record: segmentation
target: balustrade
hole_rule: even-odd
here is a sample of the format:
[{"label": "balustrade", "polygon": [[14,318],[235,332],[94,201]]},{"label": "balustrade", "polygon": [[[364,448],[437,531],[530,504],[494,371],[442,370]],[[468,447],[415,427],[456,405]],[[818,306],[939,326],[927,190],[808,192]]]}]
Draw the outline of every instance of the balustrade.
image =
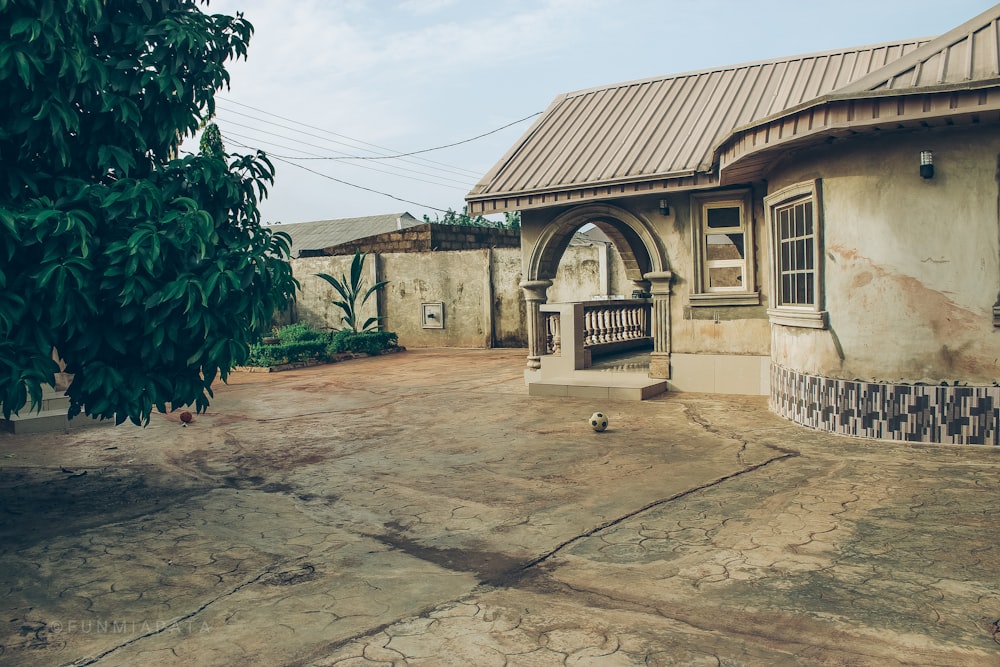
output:
[{"label": "balustrade", "polygon": [[542,355],[550,357],[569,356],[565,362],[575,368],[589,367],[589,360],[592,354],[606,353],[647,344],[652,341],[651,322],[651,302],[645,299],[601,300],[573,303],[547,303],[540,306],[540,323],[543,334]]},{"label": "balustrade", "polygon": [[631,341],[650,337],[650,305],[648,301],[640,300],[583,302],[584,338],[583,343],[585,347],[592,347],[604,344]]}]

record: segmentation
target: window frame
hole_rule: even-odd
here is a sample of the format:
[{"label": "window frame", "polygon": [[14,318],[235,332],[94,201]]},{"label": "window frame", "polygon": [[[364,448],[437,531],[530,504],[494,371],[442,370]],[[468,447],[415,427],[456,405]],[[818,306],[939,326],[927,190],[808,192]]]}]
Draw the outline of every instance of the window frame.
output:
[{"label": "window frame", "polygon": [[[825,308],[825,287],[823,241],[823,212],[821,192],[821,183],[819,179],[792,184],[764,197],[765,214],[770,253],[769,261],[770,265],[769,306],[767,312],[771,323],[783,326],[822,329],[828,327],[828,314]],[[782,272],[780,227],[778,223],[778,212],[801,204],[810,201],[812,205],[812,274],[814,299],[812,304],[784,304],[781,298]]]},{"label": "window frame", "polygon": [[[752,195],[752,190],[747,188],[691,194],[692,242],[694,263],[693,290],[689,297],[689,304],[693,307],[708,307],[750,305],[760,305],[760,296],[756,280],[756,267],[757,263]],[[740,222],[739,233],[743,234],[744,243],[743,272],[743,286],[736,288],[711,288],[708,283],[708,274],[713,262],[719,261],[729,264],[734,260],[708,260],[707,239],[710,234],[727,233],[723,230],[712,230],[708,228],[708,209],[738,206],[740,211]],[[722,268],[721,264],[714,268]]]}]

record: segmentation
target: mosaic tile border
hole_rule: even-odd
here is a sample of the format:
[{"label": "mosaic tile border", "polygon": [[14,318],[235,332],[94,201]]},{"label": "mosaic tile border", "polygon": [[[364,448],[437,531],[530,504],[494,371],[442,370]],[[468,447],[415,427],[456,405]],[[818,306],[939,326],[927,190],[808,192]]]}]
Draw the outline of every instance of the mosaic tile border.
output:
[{"label": "mosaic tile border", "polygon": [[804,374],[772,364],[771,377],[770,409],[779,415],[807,427],[854,437],[896,440],[910,442],[1000,446],[1000,386],[942,386],[872,383],[836,379]]}]

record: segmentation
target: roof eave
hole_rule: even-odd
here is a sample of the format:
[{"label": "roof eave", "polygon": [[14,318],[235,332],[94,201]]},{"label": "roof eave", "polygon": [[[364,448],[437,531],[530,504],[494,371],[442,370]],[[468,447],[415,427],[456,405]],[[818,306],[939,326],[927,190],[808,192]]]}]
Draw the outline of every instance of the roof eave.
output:
[{"label": "roof eave", "polygon": [[[950,118],[1000,111],[1000,76],[990,79],[902,90],[882,90],[863,93],[834,93],[814,99],[809,102],[735,129],[719,142],[713,150],[712,170],[717,171],[720,185],[760,177],[765,164],[749,171],[745,168],[739,172],[741,178],[733,179],[734,168],[753,158],[793,146],[800,147],[821,142],[831,135],[875,129],[890,131]],[[830,121],[814,125],[816,117],[834,118],[836,108],[860,104],[874,105],[885,100],[915,98],[923,100],[948,97],[949,104],[936,106],[930,103],[922,113],[907,113],[897,106],[896,115],[883,115],[855,118],[849,121]],[[768,137],[733,158],[736,143],[752,135]],[[800,124],[795,122],[808,116],[811,122],[801,124],[809,127],[806,131],[794,131],[784,136],[780,130],[784,127],[797,128]],[[980,99],[983,93],[990,91],[994,93],[984,101]],[[959,96],[968,103],[957,105],[955,96]]]},{"label": "roof eave", "polygon": [[484,195],[467,195],[465,200],[469,207],[469,213],[475,215],[487,215],[517,210],[525,210],[585,202],[606,200],[644,192],[649,194],[693,187],[683,182],[694,180],[703,175],[697,170],[685,170],[580,183],[562,184],[556,187],[491,193]]}]

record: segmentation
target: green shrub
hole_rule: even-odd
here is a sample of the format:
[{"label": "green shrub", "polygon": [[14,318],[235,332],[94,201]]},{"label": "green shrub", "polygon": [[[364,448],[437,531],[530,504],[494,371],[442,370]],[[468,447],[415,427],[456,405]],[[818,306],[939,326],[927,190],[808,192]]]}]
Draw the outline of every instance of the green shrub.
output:
[{"label": "green shrub", "polygon": [[250,350],[247,362],[249,366],[271,366],[302,361],[312,359],[319,359],[323,360],[327,358],[325,354],[328,341],[318,336],[316,340],[296,341],[274,345],[255,344],[250,346]]},{"label": "green shrub", "polygon": [[350,329],[342,329],[334,332],[327,350],[332,354],[347,352],[365,353],[371,355],[376,355],[398,346],[398,336],[395,332],[377,331],[355,332]]},{"label": "green shrub", "polygon": [[347,352],[363,353],[375,356],[398,346],[398,337],[394,332],[372,331],[356,333],[349,329],[343,329],[332,332],[322,332],[314,330],[303,324],[293,324],[280,329],[275,333],[280,343],[272,345],[257,343],[250,345],[249,353],[246,365],[262,367],[273,366],[310,360],[328,361],[337,354]]},{"label": "green shrub", "polygon": [[324,334],[311,328],[306,324],[302,323],[298,323],[285,326],[277,330],[275,335],[282,344],[303,341],[313,341],[318,340],[324,336]]}]

